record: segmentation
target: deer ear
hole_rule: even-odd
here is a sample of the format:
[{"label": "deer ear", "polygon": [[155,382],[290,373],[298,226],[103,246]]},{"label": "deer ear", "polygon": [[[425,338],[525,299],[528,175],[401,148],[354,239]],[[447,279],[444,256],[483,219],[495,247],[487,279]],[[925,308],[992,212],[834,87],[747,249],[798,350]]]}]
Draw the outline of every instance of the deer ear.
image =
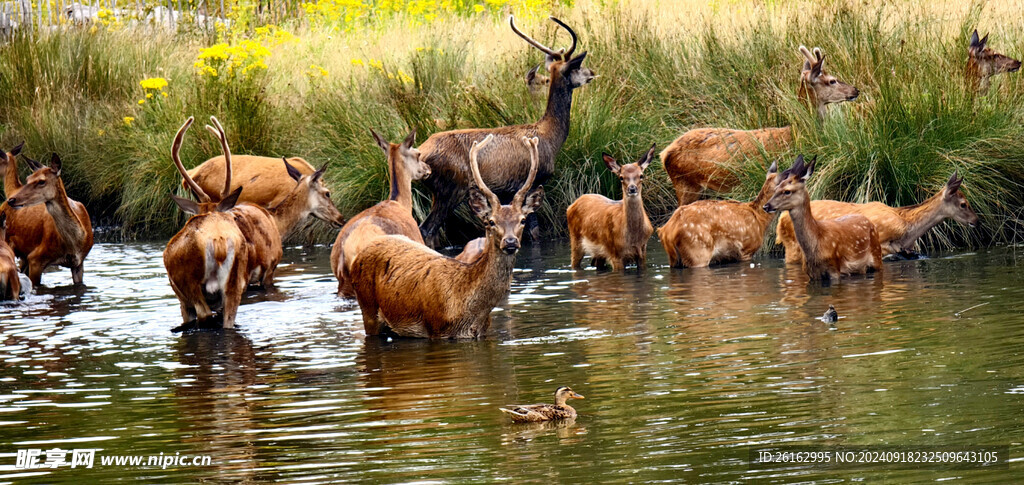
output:
[{"label": "deer ear", "polygon": [[60,177],[61,173],[62,166],[62,162],[58,154],[54,152],[51,154],[51,158],[49,163],[50,167],[55,173],[56,177]]},{"label": "deer ear", "polygon": [[217,212],[225,212],[231,210],[237,203],[240,195],[242,191],[243,187],[241,186],[237,188],[230,194],[219,202],[216,208]]},{"label": "deer ear", "polygon": [[980,43],[980,41],[977,29],[975,29],[972,34],[970,38],[969,44],[969,48],[977,48]]},{"label": "deer ear", "polygon": [[806,182],[810,177],[813,173],[816,165],[817,155],[811,159],[811,161],[806,165],[806,169],[804,174],[801,179]]},{"label": "deer ear", "polygon": [[468,200],[468,203],[470,207],[479,219],[486,221],[491,213],[491,208],[485,195],[477,188],[474,187],[470,189]]},{"label": "deer ear", "polygon": [[543,200],[544,194],[543,186],[539,186],[530,192],[525,199],[521,209],[523,214],[526,215],[535,212],[540,206]]},{"label": "deer ear", "polygon": [[389,154],[390,147],[390,143],[386,140],[379,134],[372,129],[371,130],[371,134],[376,142],[380,148],[384,151],[385,155]]},{"label": "deer ear", "polygon": [[320,180],[324,174],[329,162],[325,162],[324,164],[311,175],[311,183],[314,183]]},{"label": "deer ear", "polygon": [[411,131],[403,141],[401,145],[402,149],[407,150],[413,146],[415,142],[416,134],[416,130],[414,127]]},{"label": "deer ear", "polygon": [[584,52],[570,60],[566,64],[566,72],[574,70],[580,69],[583,61],[587,55],[587,53],[585,50]]},{"label": "deer ear", "polygon": [[25,142],[23,140],[23,142],[16,146],[9,151],[10,155],[19,155],[24,146]]},{"label": "deer ear", "polygon": [[654,143],[642,158],[638,162],[639,167],[640,165],[641,170],[645,170],[650,163],[653,159],[653,155],[656,147],[656,143]]},{"label": "deer ear", "polygon": [[42,168],[42,165],[36,160],[32,159],[25,155],[24,159],[25,159],[26,163],[33,172],[38,170]]},{"label": "deer ear", "polygon": [[614,158],[607,154],[602,152],[602,158],[609,170],[616,174],[618,174],[621,168]]},{"label": "deer ear", "polygon": [[820,61],[812,64],[810,71],[810,77],[812,82],[816,80],[822,73],[823,63],[823,59]]},{"label": "deer ear", "polygon": [[195,215],[199,213],[199,207],[197,203],[189,199],[185,198],[179,197],[173,194],[169,194],[171,198],[179,208],[179,209],[188,214]]},{"label": "deer ear", "polygon": [[987,45],[987,40],[989,36],[987,33],[980,41],[977,47],[980,50],[984,50]]},{"label": "deer ear", "polygon": [[767,174],[770,175],[778,172],[778,165],[777,161],[773,161],[773,162],[769,168]]},{"label": "deer ear", "polygon": [[302,173],[288,162],[288,160],[284,157],[281,158],[285,166],[287,173],[291,179],[297,182],[302,177]]},{"label": "deer ear", "polygon": [[946,185],[947,195],[951,195],[956,193],[959,189],[961,185],[963,180],[962,178],[958,178],[958,173],[954,172],[948,181]]},{"label": "deer ear", "polygon": [[540,63],[527,72],[526,77],[525,75],[526,85],[530,85],[537,75],[538,71],[540,67]]}]

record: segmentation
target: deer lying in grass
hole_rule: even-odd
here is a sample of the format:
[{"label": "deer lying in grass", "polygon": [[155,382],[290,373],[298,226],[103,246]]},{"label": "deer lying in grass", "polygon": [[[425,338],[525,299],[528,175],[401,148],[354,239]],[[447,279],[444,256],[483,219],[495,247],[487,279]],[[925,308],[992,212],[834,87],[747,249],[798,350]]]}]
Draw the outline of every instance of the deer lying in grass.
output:
[{"label": "deer lying in grass", "polygon": [[17,300],[20,298],[21,288],[14,252],[6,242],[6,213],[0,211],[0,301],[7,300]]},{"label": "deer lying in grass", "polygon": [[[901,207],[891,207],[880,202],[872,202],[861,204],[842,202],[830,200],[816,200],[811,202],[810,207],[813,216],[818,219],[831,219],[850,214],[860,214],[871,221],[877,233],[883,255],[894,254],[910,255],[914,251],[917,240],[935,226],[947,218],[951,218],[963,224],[973,227],[978,223],[978,217],[971,208],[969,203],[959,190],[963,180],[954,173],[940,191],[920,204]],[[783,244],[785,248],[785,258],[787,263],[800,263],[803,259],[803,254],[796,239],[791,219],[786,213],[779,218],[776,230],[777,243]]]},{"label": "deer lying in grass", "polygon": [[769,169],[764,184],[754,200],[748,203],[725,200],[700,200],[677,208],[667,223],[658,230],[658,234],[667,254],[671,267],[705,267],[711,264],[738,261],[749,261],[762,245],[765,232],[772,216],[763,210],[764,204],[772,195],[777,184],[777,163],[773,163]]},{"label": "deer lying in grass", "polygon": [[49,167],[44,167],[35,161],[27,160],[34,172],[27,178],[25,184],[7,199],[8,242],[14,252],[22,261],[22,271],[26,272],[33,286],[40,284],[42,274],[48,266],[57,265],[70,268],[74,285],[81,285],[83,281],[84,262],[93,244],[93,233],[90,218],[84,205],[68,197],[61,176],[62,162],[57,154],[52,154]]},{"label": "deer lying in grass", "polygon": [[839,279],[841,275],[859,274],[874,271],[882,272],[882,257],[877,232],[869,219],[859,214],[852,214],[833,219],[817,219],[812,215],[810,198],[805,185],[808,178],[812,175],[816,159],[805,165],[803,157],[798,155],[793,166],[781,174],[773,195],[764,206],[764,210],[770,213],[779,210],[788,211],[793,222],[796,238],[804,254],[803,269],[812,280],[821,280]]},{"label": "deer lying in grass", "polygon": [[350,275],[362,313],[366,335],[379,335],[386,327],[399,336],[429,338],[476,338],[482,336],[490,326],[490,314],[496,304],[509,296],[510,279],[526,217],[540,205],[544,188],[530,189],[537,174],[539,158],[537,138],[522,138],[531,153],[531,166],[525,182],[515,194],[510,205],[502,205],[497,195],[490,191],[483,179],[477,160],[480,150],[497,138],[489,135],[482,142],[474,143],[470,151],[471,170],[478,189],[471,192],[469,205],[486,226],[486,249],[471,265],[446,257],[403,236],[385,236],[377,238],[360,251],[352,267]]},{"label": "deer lying in grass", "polygon": [[18,172],[16,156],[19,155],[25,143],[21,143],[9,151],[4,152],[0,150],[0,170],[3,176],[3,184],[5,197],[4,200],[8,197],[13,196],[15,192],[21,188],[22,184],[18,176]]},{"label": "deer lying in grass", "polygon": [[1021,61],[1017,60],[996,52],[987,46],[988,35],[980,39],[977,30],[974,30],[970,39],[966,69],[966,76],[974,91],[979,94],[986,94],[990,87],[990,77],[1002,73],[1010,73],[1018,71],[1021,66]]},{"label": "deer lying in grass", "polygon": [[[470,167],[469,153],[471,145],[492,134],[494,138],[488,155],[480,164],[481,177],[504,200],[508,200],[519,188],[530,168],[530,154],[519,141],[523,136],[539,138],[539,167],[535,183],[540,186],[553,174],[555,159],[568,134],[573,91],[591,81],[595,76],[590,69],[582,67],[586,52],[572,58],[576,45],[576,34],[560,20],[551,18],[572,36],[572,44],[567,52],[552,50],[519,31],[510,15],[509,22],[514,32],[530,44],[547,55],[546,65],[550,78],[547,105],[544,116],[535,123],[494,128],[448,131],[434,134],[419,147],[421,159],[429,165],[434,175],[424,182],[433,195],[431,211],[420,226],[426,244],[434,248],[439,247],[441,226],[451,213],[466,197],[473,183]],[[531,215],[528,222],[531,237],[540,238],[535,215]]]},{"label": "deer lying in grass", "polygon": [[424,243],[413,215],[412,181],[430,177],[430,167],[419,160],[419,151],[412,147],[415,140],[415,129],[410,133],[401,144],[390,143],[377,133],[371,130],[371,134],[384,152],[387,159],[390,182],[390,194],[388,199],[361,212],[347,222],[338,234],[331,252],[331,263],[332,271],[339,281],[339,295],[350,298],[355,297],[349,276],[352,263],[359,251],[377,237],[385,235],[402,235],[419,244]]},{"label": "deer lying in grass", "polygon": [[589,255],[597,269],[603,269],[608,262],[615,271],[622,270],[627,264],[635,263],[639,269],[645,268],[647,243],[654,229],[644,209],[642,195],[643,172],[651,162],[656,145],[652,145],[650,149],[634,163],[621,166],[610,155],[602,154],[603,162],[621,180],[622,200],[614,201],[597,194],[586,194],[580,197],[569,206],[566,213],[571,245],[571,268],[580,270],[583,258]]},{"label": "deer lying in grass", "polygon": [[[739,181],[735,174],[744,159],[759,156],[763,153],[776,153],[784,151],[791,146],[793,138],[792,126],[777,128],[767,128],[756,130],[736,130],[721,128],[701,128],[688,131],[680,136],[661,152],[660,158],[673,184],[680,205],[686,205],[698,199],[703,188],[719,192],[726,192],[735,188]],[[798,47],[805,59],[801,73],[798,97],[814,108],[821,119],[827,114],[828,105],[854,100],[860,95],[857,88],[841,81],[824,71],[825,56],[819,48],[814,48],[813,53],[804,46]]]}]

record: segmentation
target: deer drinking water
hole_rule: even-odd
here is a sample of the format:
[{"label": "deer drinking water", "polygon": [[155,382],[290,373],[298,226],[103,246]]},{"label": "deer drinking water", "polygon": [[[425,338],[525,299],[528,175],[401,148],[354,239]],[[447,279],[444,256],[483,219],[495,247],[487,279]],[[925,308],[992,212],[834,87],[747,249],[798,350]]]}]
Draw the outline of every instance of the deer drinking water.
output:
[{"label": "deer drinking water", "polygon": [[580,269],[583,258],[588,255],[599,270],[609,263],[614,271],[622,270],[626,264],[635,263],[639,269],[645,268],[647,243],[654,230],[644,209],[642,197],[642,186],[643,174],[653,157],[655,144],[637,162],[621,166],[609,155],[603,153],[602,158],[606,165],[620,180],[622,191],[622,200],[614,201],[597,194],[586,194],[580,197],[569,206],[566,213],[571,245],[571,268]]},{"label": "deer drinking water", "polygon": [[882,255],[876,231],[870,220],[858,214],[853,214],[833,219],[817,219],[812,215],[810,197],[805,185],[808,178],[813,174],[816,159],[805,165],[803,155],[797,157],[793,166],[780,175],[772,196],[763,207],[769,213],[781,210],[788,211],[793,222],[796,238],[804,252],[803,269],[812,280],[838,280],[841,276],[882,270]]},{"label": "deer drinking water", "polygon": [[413,217],[412,181],[430,177],[430,167],[420,160],[418,150],[412,147],[415,140],[415,129],[410,133],[401,144],[388,143],[382,136],[371,130],[371,134],[384,152],[387,159],[390,182],[390,194],[388,200],[383,201],[351,218],[340,231],[333,245],[330,258],[332,271],[339,281],[339,295],[351,298],[355,296],[349,275],[352,263],[361,249],[377,237],[385,235],[402,235],[419,244],[424,244],[416,221]]},{"label": "deer drinking water", "polygon": [[[744,159],[759,156],[762,152],[773,153],[784,151],[790,147],[793,139],[792,126],[778,128],[767,128],[755,130],[736,130],[721,128],[701,128],[688,131],[680,136],[661,152],[660,158],[672,182],[680,205],[686,205],[698,199],[702,189],[710,189],[717,192],[731,191],[740,181],[734,174]],[[825,56],[818,47],[809,51],[804,45],[798,47],[805,60],[800,76],[798,97],[815,109],[820,118],[825,118],[829,105],[855,100],[859,95],[859,89],[839,80],[824,70]]]},{"label": "deer drinking water", "polygon": [[1022,62],[999,53],[987,46],[988,34],[979,40],[978,30],[974,30],[970,39],[966,69],[966,75],[971,86],[976,93],[983,95],[987,93],[990,87],[990,78],[995,75],[1003,73],[1010,73],[1018,71]]},{"label": "deer drinking water", "polygon": [[705,267],[711,264],[738,261],[749,261],[762,245],[767,227],[773,216],[763,210],[764,204],[772,195],[777,184],[777,163],[773,163],[769,169],[763,186],[753,201],[747,203],[728,200],[700,200],[678,207],[664,226],[658,229],[658,234],[667,254],[671,267]]},{"label": "deer drinking water", "polygon": [[[828,200],[813,200],[810,205],[812,215],[818,219],[831,219],[850,214],[860,214],[871,221],[877,233],[883,255],[894,254],[910,255],[915,249],[917,240],[935,226],[947,218],[951,218],[963,224],[973,227],[978,223],[978,217],[971,208],[969,202],[959,190],[963,180],[955,172],[937,193],[922,203],[903,207],[891,207],[880,202],[872,202],[860,204]],[[785,259],[787,263],[800,263],[803,259],[803,254],[795,235],[791,219],[786,213],[779,218],[776,230],[777,242],[785,246]]]},{"label": "deer drinking water", "polygon": [[93,244],[93,233],[90,217],[84,205],[68,197],[61,175],[62,163],[58,155],[53,153],[49,166],[45,167],[34,161],[28,160],[33,172],[26,180],[25,184],[13,194],[8,194],[8,241],[16,256],[22,260],[22,270],[27,273],[33,286],[40,285],[42,272],[49,266],[56,265],[70,268],[74,285],[83,284],[84,262]]},{"label": "deer drinking water", "polygon": [[[542,185],[553,173],[555,159],[569,132],[571,105],[574,90],[589,83],[595,76],[591,70],[582,66],[586,53],[573,57],[577,43],[576,33],[559,19],[550,18],[571,35],[572,43],[568,51],[556,51],[541,44],[518,30],[511,15],[508,21],[513,31],[531,45],[546,54],[546,67],[550,77],[546,110],[542,118],[535,123],[494,128],[457,130],[437,133],[428,138],[419,148],[422,160],[430,166],[434,175],[424,182],[432,194],[432,205],[429,213],[421,225],[423,238],[429,247],[436,248],[440,245],[439,230],[450,214],[466,197],[473,185],[469,155],[471,145],[490,135],[494,137],[488,150],[489,154],[480,164],[481,177],[495,192],[501,200],[508,200],[520,187],[530,170],[530,152],[519,142],[522,137],[537,137],[539,141],[538,151],[540,159],[535,185]],[[529,219],[531,238],[539,238],[540,234],[534,214]]]},{"label": "deer drinking water", "polygon": [[471,169],[477,188],[470,193],[470,206],[486,227],[486,250],[468,264],[442,255],[403,236],[388,235],[377,238],[359,252],[352,266],[350,276],[362,314],[366,335],[378,335],[387,329],[400,336],[427,338],[476,338],[482,336],[490,326],[490,314],[494,307],[509,295],[511,275],[527,215],[539,207],[543,194],[542,186],[530,190],[537,173],[539,159],[537,138],[521,138],[531,154],[531,167],[524,183],[514,195],[510,205],[502,205],[497,195],[490,190],[484,181],[477,160],[479,152],[498,138],[492,135],[473,145],[470,151]]}]

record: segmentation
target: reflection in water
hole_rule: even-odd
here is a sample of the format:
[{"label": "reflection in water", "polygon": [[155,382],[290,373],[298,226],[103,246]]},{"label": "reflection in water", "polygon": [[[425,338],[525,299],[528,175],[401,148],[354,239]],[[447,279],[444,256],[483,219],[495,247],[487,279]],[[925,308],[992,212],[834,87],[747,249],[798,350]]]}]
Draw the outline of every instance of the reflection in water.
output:
[{"label": "reflection in water", "polygon": [[[213,466],[169,469],[110,467],[38,471],[37,481],[311,482],[676,481],[916,481],[958,478],[982,482],[1009,482],[1007,471],[968,472],[855,470],[838,472],[803,466],[748,471],[748,447],[787,444],[1009,444],[1015,457],[1021,452],[1024,328],[1017,313],[1024,294],[1024,271],[1013,248],[887,263],[883,275],[845,279],[830,286],[808,285],[802,271],[773,259],[701,269],[668,269],[659,245],[652,245],[647,272],[569,271],[565,245],[522,249],[509,298],[495,311],[489,339],[468,342],[362,339],[359,313],[353,302],[337,299],[325,249],[287,249],[274,293],[246,295],[235,331],[170,334],[180,317],[160,261],[161,244],[99,244],[90,255],[85,288],[71,288],[69,275],[55,272],[45,278],[51,285],[18,304],[0,305],[0,454],[33,447],[97,448],[106,454],[138,455],[167,454],[213,455]],[[513,425],[497,409],[510,403],[547,401],[561,384],[585,394],[574,422]],[[19,479],[11,455],[0,456],[0,481]],[[833,303],[841,316],[834,328],[817,319]]]}]

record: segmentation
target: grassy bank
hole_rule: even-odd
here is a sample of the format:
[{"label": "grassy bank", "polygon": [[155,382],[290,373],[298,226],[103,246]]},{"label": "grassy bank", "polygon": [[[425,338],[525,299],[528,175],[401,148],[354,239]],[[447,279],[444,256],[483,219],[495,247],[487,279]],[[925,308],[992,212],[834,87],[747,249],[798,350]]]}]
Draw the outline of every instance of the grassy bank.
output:
[{"label": "grassy bank", "polygon": [[[853,2],[761,4],[742,1],[705,2],[685,1],[532,6],[520,26],[547,43],[567,43],[539,13],[557,14],[576,28],[589,66],[602,77],[575,93],[571,133],[558,159],[541,220],[545,229],[562,234],[565,207],[583,192],[600,192],[617,198],[618,186],[599,160],[602,151],[634,160],[652,141],[663,147],[687,129],[702,126],[749,128],[794,124],[798,134],[793,153],[782,155],[784,168],[796,153],[818,154],[820,170],[811,183],[814,196],[856,201],[881,200],[897,206],[919,202],[939,188],[954,169],[967,174],[963,189],[984,222],[971,232],[950,223],[929,240],[940,245],[1017,241],[1024,235],[1020,212],[1024,209],[1024,82],[1020,74],[999,76],[987,97],[969,96],[963,77],[968,35],[976,27],[991,34],[989,45],[1017,59],[1024,53],[1022,2],[962,3],[922,6]],[[342,212],[351,215],[383,198],[387,190],[385,162],[367,131],[372,127],[396,141],[415,126],[420,142],[444,124],[486,127],[533,121],[542,114],[544,101],[529,94],[522,76],[543,58],[510,32],[500,12],[438,14],[428,20],[401,13],[344,26],[304,23],[230,35],[226,44],[239,47],[247,37],[268,51],[252,53],[229,73],[230,60],[211,59],[219,76],[204,74],[194,66],[201,51],[215,41],[196,36],[82,29],[14,41],[0,49],[0,146],[10,147],[24,139],[32,157],[57,150],[63,157],[69,191],[101,221],[119,224],[128,237],[164,237],[177,230],[184,218],[165,195],[180,181],[168,157],[171,139],[184,117],[217,115],[226,127],[235,153],[302,156],[315,164],[331,161],[327,177]],[[861,89],[861,99],[838,107],[821,124],[796,98],[800,44],[821,47],[827,55],[826,70]],[[674,207],[674,197],[662,168],[656,163],[644,191],[651,218],[662,223]],[[220,152],[214,138],[193,129],[181,154],[188,167]],[[761,185],[765,160],[750,160],[742,174],[746,183],[729,196],[748,200]],[[139,81],[157,76],[169,82],[163,93],[141,87]],[[429,208],[429,194],[418,197],[418,218]]]}]

